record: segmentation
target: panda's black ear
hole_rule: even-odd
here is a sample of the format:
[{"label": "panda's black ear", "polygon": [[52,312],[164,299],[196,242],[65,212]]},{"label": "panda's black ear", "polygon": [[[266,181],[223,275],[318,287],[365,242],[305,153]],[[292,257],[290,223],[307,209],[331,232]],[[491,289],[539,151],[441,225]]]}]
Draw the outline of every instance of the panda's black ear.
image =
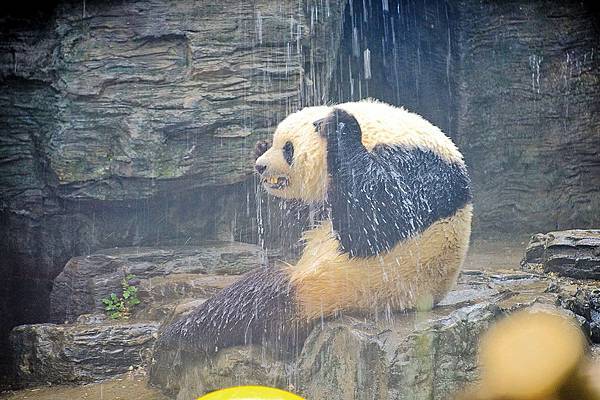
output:
[{"label": "panda's black ear", "polygon": [[353,115],[344,110],[335,107],[332,112],[324,118],[318,120],[313,122],[318,134],[327,139],[334,137],[342,138],[346,141],[349,142],[353,141],[360,142],[362,134],[360,126],[358,122]]},{"label": "panda's black ear", "polygon": [[322,136],[326,137],[326,135],[324,131],[323,132],[324,125],[327,121],[329,118],[329,116],[315,121],[314,120],[313,124],[315,128],[317,133]]},{"label": "panda's black ear", "polygon": [[335,124],[335,128],[338,136],[344,137],[344,140],[348,140],[357,139],[360,141],[362,134],[360,126],[358,122],[354,116],[348,112],[342,109],[335,108],[329,118]]}]

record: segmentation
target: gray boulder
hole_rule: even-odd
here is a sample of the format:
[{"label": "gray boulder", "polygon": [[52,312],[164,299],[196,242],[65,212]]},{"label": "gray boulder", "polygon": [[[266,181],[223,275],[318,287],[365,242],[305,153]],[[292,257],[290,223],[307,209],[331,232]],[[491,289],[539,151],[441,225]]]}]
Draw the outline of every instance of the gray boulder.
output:
[{"label": "gray boulder", "polygon": [[534,235],[527,247],[522,266],[526,269],[541,269],[545,272],[553,272],[559,275],[581,279],[591,279],[600,280],[600,230],[567,230]]},{"label": "gray boulder", "polygon": [[584,330],[589,334],[590,340],[594,343],[600,343],[600,281],[589,281],[565,282],[554,287],[558,295],[558,304],[564,308],[571,311],[581,320]]},{"label": "gray boulder", "polygon": [[[176,378],[159,377],[158,381],[170,383],[168,389],[180,400],[192,399],[203,393],[222,387],[243,384],[264,384],[294,390],[307,398],[316,399],[447,399],[455,391],[477,378],[476,350],[479,336],[496,319],[512,311],[534,304],[554,305],[558,295],[547,290],[551,282],[550,278],[522,272],[505,272],[490,274],[474,271],[465,271],[462,275],[458,286],[439,306],[428,312],[411,312],[384,317],[377,321],[346,316],[339,319],[324,322],[315,327],[297,357],[278,358],[262,346],[246,346],[223,349],[213,359],[188,362]],[[168,375],[172,366],[157,368]]]},{"label": "gray boulder", "polygon": [[73,322],[79,315],[103,311],[102,299],[107,297],[112,293],[121,293],[121,280],[129,274],[134,274],[139,281],[139,297],[144,300],[136,309],[139,315],[147,314],[145,319],[156,320],[162,318],[151,315],[155,310],[147,310],[164,303],[177,302],[184,298],[208,297],[234,281],[234,277],[221,277],[213,275],[239,275],[267,262],[266,257],[261,248],[255,245],[236,242],[214,242],[201,246],[189,246],[154,248],[137,247],[102,250],[92,255],[72,258],[55,280],[51,294],[51,314],[53,323]]},{"label": "gray boulder", "polygon": [[149,361],[152,346],[156,338],[159,324],[155,322],[137,323],[130,324],[101,322],[93,324],[80,324],[58,325],[51,324],[23,325],[14,328],[10,336],[19,384],[34,385],[53,383],[89,382],[108,378],[126,372],[131,369],[143,366]]}]

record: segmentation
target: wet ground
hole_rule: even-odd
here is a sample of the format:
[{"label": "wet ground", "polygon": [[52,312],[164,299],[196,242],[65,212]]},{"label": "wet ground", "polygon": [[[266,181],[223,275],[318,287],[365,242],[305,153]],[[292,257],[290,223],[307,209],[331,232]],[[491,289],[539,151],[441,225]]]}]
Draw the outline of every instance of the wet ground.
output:
[{"label": "wet ground", "polygon": [[147,386],[145,374],[135,373],[131,373],[105,382],[76,386],[55,386],[35,388],[0,394],[0,399],[5,400],[105,400],[168,400],[161,392]]},{"label": "wet ground", "polygon": [[530,238],[529,235],[525,235],[521,234],[516,236],[513,240],[499,239],[475,239],[471,242],[468,254],[463,267],[464,269],[483,270],[518,269],[528,243]]},{"label": "wet ground", "polygon": [[[0,394],[0,400],[61,400],[65,399],[100,400],[164,400],[168,399],[157,390],[150,388],[146,385],[146,376],[140,373],[131,373],[118,378],[103,382],[79,386],[53,386],[22,390]],[[473,241],[465,263],[464,269],[484,269],[488,270],[517,269],[523,254],[529,238],[527,236],[517,237],[512,241],[488,239],[480,239]]]}]

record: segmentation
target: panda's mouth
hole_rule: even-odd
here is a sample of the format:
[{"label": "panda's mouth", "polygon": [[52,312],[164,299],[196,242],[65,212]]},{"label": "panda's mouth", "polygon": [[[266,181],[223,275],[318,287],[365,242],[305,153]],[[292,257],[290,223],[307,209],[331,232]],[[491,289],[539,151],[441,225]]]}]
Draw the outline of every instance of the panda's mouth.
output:
[{"label": "panda's mouth", "polygon": [[263,184],[271,189],[275,189],[279,190],[284,188],[288,186],[289,182],[287,177],[283,176],[269,176],[264,178],[263,179]]}]

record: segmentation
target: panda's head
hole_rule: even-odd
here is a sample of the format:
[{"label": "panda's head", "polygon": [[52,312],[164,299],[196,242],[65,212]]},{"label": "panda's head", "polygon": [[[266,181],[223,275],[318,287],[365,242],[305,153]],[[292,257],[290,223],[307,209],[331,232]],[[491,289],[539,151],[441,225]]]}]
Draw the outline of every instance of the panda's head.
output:
[{"label": "panda's head", "polygon": [[318,107],[309,107],[290,115],[279,124],[274,135],[271,146],[259,143],[257,147],[257,158],[255,168],[266,191],[275,196],[290,199],[298,199],[308,203],[323,201],[326,195],[328,182],[326,152],[326,140],[318,133],[315,122],[323,118],[332,110],[328,107],[320,106]]}]

